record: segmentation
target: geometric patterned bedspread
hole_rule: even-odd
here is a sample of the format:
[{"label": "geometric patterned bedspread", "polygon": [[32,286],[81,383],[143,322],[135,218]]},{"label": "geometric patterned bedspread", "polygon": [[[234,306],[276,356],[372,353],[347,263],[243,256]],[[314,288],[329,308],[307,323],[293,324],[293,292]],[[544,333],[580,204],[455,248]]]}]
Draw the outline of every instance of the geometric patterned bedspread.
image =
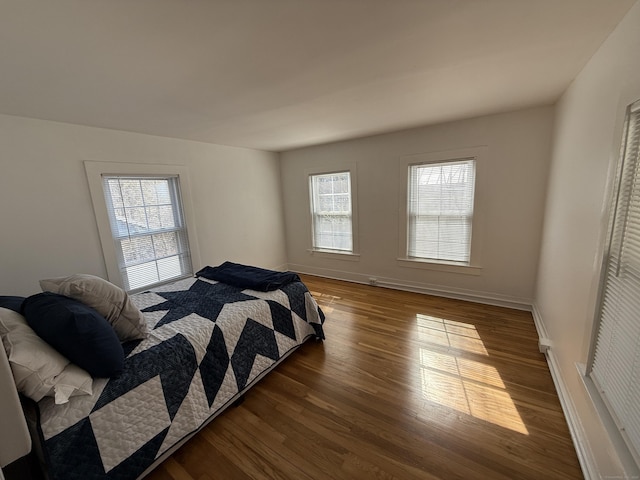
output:
[{"label": "geometric patterned bedspread", "polygon": [[276,291],[264,292],[243,289],[201,278],[188,278],[131,296],[133,302],[143,311],[151,332],[148,339],[124,343],[126,357],[124,372],[113,379],[94,379],[93,394],[72,397],[68,403],[56,406],[49,396],[38,403],[46,461],[51,480],[135,479],[176,443],[200,428],[207,420],[229,405],[239,392],[243,392],[270,370],[277,361],[311,337],[324,338],[322,327],[324,316],[303,282],[293,282]]}]

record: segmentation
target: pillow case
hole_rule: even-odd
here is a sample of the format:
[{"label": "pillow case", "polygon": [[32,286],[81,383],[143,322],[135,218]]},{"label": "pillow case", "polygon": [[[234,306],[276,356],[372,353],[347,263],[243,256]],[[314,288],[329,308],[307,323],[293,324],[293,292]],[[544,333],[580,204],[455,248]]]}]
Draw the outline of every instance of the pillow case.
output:
[{"label": "pillow case", "polygon": [[22,313],[25,317],[29,325],[39,336],[72,362],[84,369],[94,377],[111,377],[117,375],[123,370],[124,362],[124,352],[121,344],[114,330],[104,317],[90,307],[74,299],[49,292],[45,292],[28,297],[22,304]]},{"label": "pillow case", "polygon": [[20,311],[21,305],[25,298],[26,297],[14,296],[0,296],[0,307],[9,309],[19,313]]},{"label": "pillow case", "polygon": [[113,327],[121,342],[147,338],[148,334],[148,328],[143,315],[140,311],[131,301],[127,293],[119,287],[99,277],[86,274],[76,274],[71,276],[40,280],[40,285],[43,291],[47,291],[67,296],[77,300],[94,309],[105,318]]},{"label": "pillow case", "polygon": [[0,336],[6,352],[18,391],[35,401],[39,401],[45,396],[54,396],[56,404],[66,403],[71,396],[86,394],[92,394],[92,378],[88,373],[72,363],[44,341],[30,328],[23,316],[11,310],[4,308],[0,308]]}]

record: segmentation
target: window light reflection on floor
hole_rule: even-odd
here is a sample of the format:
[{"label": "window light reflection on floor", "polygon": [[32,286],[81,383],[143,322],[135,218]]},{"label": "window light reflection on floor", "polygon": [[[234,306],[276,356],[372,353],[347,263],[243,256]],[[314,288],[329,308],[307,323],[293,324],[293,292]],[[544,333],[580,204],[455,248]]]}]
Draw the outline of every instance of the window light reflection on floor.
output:
[{"label": "window light reflection on floor", "polygon": [[[454,409],[460,412],[502,427],[524,434],[529,434],[511,397],[506,390],[504,383],[496,368],[483,362],[469,359],[442,352],[440,347],[449,347],[468,352],[488,356],[488,353],[474,325],[417,314],[419,346],[420,389],[423,399]],[[430,350],[428,344],[438,345],[435,350]]]},{"label": "window light reflection on floor", "polygon": [[325,315],[333,314],[334,308],[332,305],[336,300],[340,300],[340,297],[319,292],[315,291],[310,291],[310,293],[321,307],[322,310]]},{"label": "window light reflection on floor", "polygon": [[427,342],[447,347],[451,347],[477,354],[489,355],[474,325],[449,320],[421,314],[417,314],[418,336],[419,342]]}]

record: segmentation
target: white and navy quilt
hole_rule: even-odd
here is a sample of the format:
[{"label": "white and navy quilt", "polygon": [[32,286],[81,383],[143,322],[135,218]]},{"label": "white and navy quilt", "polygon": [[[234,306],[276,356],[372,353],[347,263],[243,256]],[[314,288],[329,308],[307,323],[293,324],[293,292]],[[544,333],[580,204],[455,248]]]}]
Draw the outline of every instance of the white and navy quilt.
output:
[{"label": "white and navy quilt", "polygon": [[207,420],[229,404],[273,367],[284,356],[310,338],[324,338],[322,327],[324,316],[304,284],[298,280],[270,292],[249,290],[202,278],[189,278],[132,296],[133,302],[143,311],[151,331],[149,338],[124,344],[126,356],[124,372],[113,379],[94,379],[93,394],[72,397],[67,404],[57,405],[48,397],[38,403],[48,473],[53,480],[135,479],[179,441],[200,428]]}]

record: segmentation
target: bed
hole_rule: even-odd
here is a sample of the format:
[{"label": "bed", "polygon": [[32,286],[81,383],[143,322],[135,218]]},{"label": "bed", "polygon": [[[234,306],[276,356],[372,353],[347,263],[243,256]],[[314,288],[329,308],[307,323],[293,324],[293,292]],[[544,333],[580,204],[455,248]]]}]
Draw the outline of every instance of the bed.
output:
[{"label": "bed", "polygon": [[[323,327],[324,315],[306,287],[295,274],[275,272],[240,265],[241,275],[230,274],[220,267],[205,267],[195,276],[128,296],[133,309],[142,312],[146,331],[129,333],[140,338],[121,342],[124,361],[117,373],[109,378],[92,377],[92,387],[70,393],[67,387],[59,386],[37,401],[28,401],[38,420],[32,423],[34,444],[46,466],[47,475],[53,480],[128,479],[142,478],[169,455],[228,407],[238,401],[244,393],[307,340],[324,338]],[[30,304],[26,299],[21,306],[21,313],[29,320]],[[122,325],[111,324],[112,329],[124,330]]]}]

